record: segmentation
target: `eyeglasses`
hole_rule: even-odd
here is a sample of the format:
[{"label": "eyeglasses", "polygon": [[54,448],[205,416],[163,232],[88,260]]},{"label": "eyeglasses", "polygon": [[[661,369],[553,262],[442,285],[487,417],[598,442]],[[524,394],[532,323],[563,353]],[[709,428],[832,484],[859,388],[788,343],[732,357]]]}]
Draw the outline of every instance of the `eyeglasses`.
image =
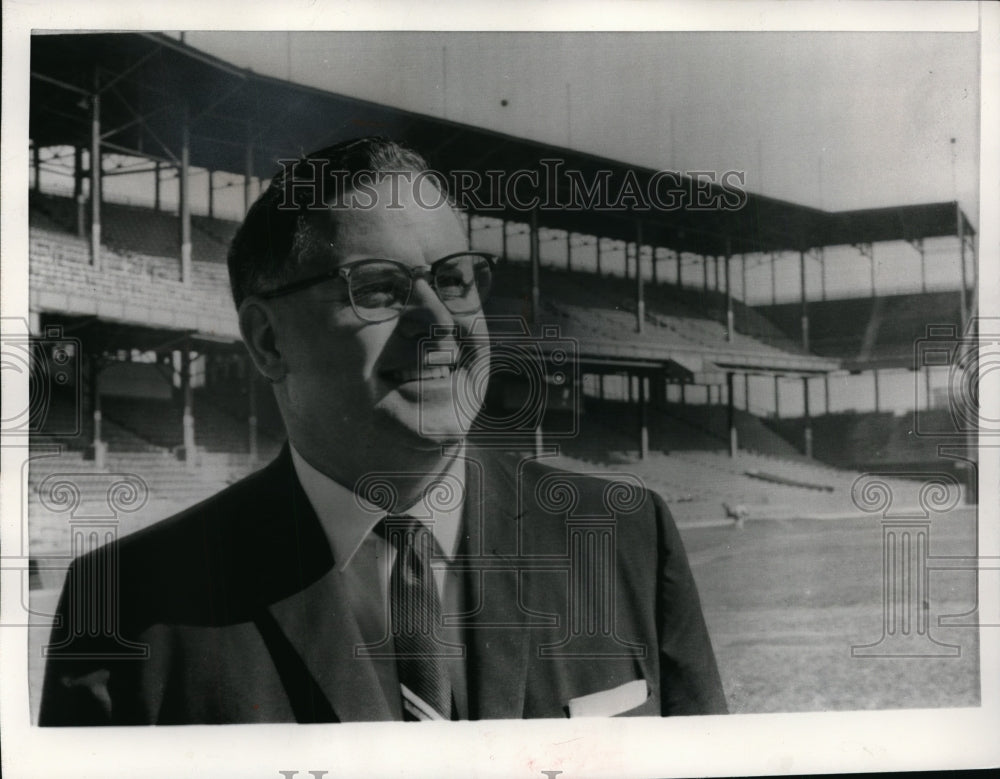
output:
[{"label": "eyeglasses", "polygon": [[478,312],[489,295],[496,258],[488,253],[464,252],[449,255],[436,261],[429,266],[411,266],[389,259],[365,259],[350,263],[329,272],[290,283],[276,289],[258,293],[260,298],[271,299],[314,286],[330,280],[346,281],[351,305],[357,317],[368,322],[382,322],[398,317],[408,303],[414,280],[421,278],[428,279],[438,297],[451,314],[466,315]]}]

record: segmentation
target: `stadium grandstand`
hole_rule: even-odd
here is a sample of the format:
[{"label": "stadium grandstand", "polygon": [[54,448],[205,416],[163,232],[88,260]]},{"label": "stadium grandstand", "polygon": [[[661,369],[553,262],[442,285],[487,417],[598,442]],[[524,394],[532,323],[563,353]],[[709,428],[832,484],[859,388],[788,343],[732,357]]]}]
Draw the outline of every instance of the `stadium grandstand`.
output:
[{"label": "stadium grandstand", "polygon": [[[861,469],[941,470],[940,444],[969,445],[945,394],[950,362],[920,361],[919,344],[930,337],[958,348],[975,311],[975,232],[955,202],[862,211],[828,212],[750,193],[740,208],[607,211],[519,207],[508,201],[465,213],[471,246],[502,258],[490,311],[501,358],[534,355],[531,367],[498,360],[479,434],[520,424],[517,444],[579,471],[634,473],[663,495],[682,524],[726,521],[726,507],[743,506],[751,518],[851,513],[851,486]],[[259,466],[279,450],[285,433],[267,386],[258,380],[240,341],[225,268],[226,250],[244,212],[284,159],[358,135],[384,134],[422,151],[437,171],[539,170],[551,158],[590,177],[607,170],[612,187],[633,176],[645,186],[655,171],[285,82],[234,67],[162,34],[39,35],[32,42],[30,110],[32,173],[28,200],[30,331],[46,345],[51,374],[57,352],[73,364],[66,383],[38,386],[28,483],[32,554],[43,579],[66,564],[71,528],[45,491],[55,473],[69,473],[97,484],[80,501],[102,500],[100,475],[135,474],[149,487],[145,506],[121,515],[123,533],[190,505]],[[881,246],[910,245],[920,262],[950,263],[961,269],[961,287],[884,295],[811,299],[806,293],[806,263],[830,263],[844,250],[872,260]],[[751,298],[746,273],[777,264],[799,270],[801,295],[795,301]],[[887,375],[902,375],[914,391],[911,407],[885,409],[877,386]],[[871,406],[835,407],[830,398],[846,382],[870,382]],[[915,487],[900,479],[893,488],[915,500]],[[727,194],[714,182],[705,190],[713,197]],[[917,416],[931,427],[914,436]]]}]

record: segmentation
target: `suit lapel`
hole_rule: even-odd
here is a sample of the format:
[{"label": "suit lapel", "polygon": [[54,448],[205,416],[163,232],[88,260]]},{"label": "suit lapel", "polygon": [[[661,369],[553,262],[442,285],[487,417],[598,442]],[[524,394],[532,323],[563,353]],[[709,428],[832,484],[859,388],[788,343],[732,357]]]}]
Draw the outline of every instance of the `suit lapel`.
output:
[{"label": "suit lapel", "polygon": [[[266,615],[259,621],[287,689],[297,713],[306,709],[300,719],[318,720],[367,721],[402,719],[394,660],[355,656],[355,649],[366,642],[355,618],[343,577],[335,565],[320,524],[297,478],[286,447],[276,464],[273,513],[280,517],[281,527],[273,528],[268,535],[272,538],[268,563],[262,574]],[[321,701],[310,701],[310,689],[324,695],[329,708]]]},{"label": "suit lapel", "polygon": [[[373,721],[401,719],[393,659],[355,657],[355,649],[365,643],[354,617],[338,571],[332,567],[324,576],[305,589],[269,607],[269,611],[308,672],[327,700],[338,721]],[[396,694],[388,694],[386,687],[391,685]]]},{"label": "suit lapel", "polygon": [[466,617],[463,621],[468,649],[467,675],[469,690],[470,719],[521,718],[523,714],[529,643],[524,614],[519,605],[519,576],[516,570],[484,571],[482,563],[489,564],[518,555],[519,519],[516,512],[517,496],[515,474],[493,451],[470,449],[467,454],[464,532],[456,562],[463,565],[466,585]]}]

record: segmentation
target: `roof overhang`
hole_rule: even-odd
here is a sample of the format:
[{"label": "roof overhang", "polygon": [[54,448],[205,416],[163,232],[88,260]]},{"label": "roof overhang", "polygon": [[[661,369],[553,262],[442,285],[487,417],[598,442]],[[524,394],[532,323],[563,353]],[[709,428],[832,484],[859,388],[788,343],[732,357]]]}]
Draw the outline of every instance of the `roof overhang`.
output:
[{"label": "roof overhang", "polygon": [[[267,77],[234,66],[162,34],[145,33],[34,35],[31,56],[30,136],[36,144],[90,146],[90,96],[98,87],[103,141],[107,149],[179,164],[184,116],[188,118],[191,166],[269,179],[278,169],[278,160],[295,158],[328,145],[362,135],[386,135],[422,151],[433,168],[448,176],[458,170],[474,171],[486,179],[475,192],[481,202],[493,201],[487,171],[549,171],[553,160],[590,184],[606,176],[607,192],[620,195],[625,188],[673,190],[675,178],[661,178],[661,171],[537,142]],[[635,241],[640,219],[643,243],[706,256],[801,250],[821,246],[956,235],[959,218],[970,232],[971,227],[954,202],[834,213],[750,193],[735,208],[732,181],[725,187],[721,174],[715,183],[686,176],[676,179],[678,190],[689,194],[698,189],[714,207],[704,208],[689,199],[682,207],[630,207],[604,209],[556,207],[537,209],[540,226],[621,241]],[[503,198],[495,208],[472,208],[476,213],[527,222],[528,212]],[[558,175],[543,191],[557,204],[567,202],[571,183]]]}]

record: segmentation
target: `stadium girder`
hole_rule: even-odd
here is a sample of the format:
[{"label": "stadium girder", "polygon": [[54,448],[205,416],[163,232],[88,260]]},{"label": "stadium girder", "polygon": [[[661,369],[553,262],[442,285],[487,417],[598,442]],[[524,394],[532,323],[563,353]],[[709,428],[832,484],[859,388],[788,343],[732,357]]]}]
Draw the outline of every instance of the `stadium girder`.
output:
[{"label": "stadium girder", "polygon": [[[36,146],[89,146],[90,118],[87,98],[98,90],[101,100],[102,145],[108,149],[180,165],[184,114],[188,115],[190,166],[268,179],[278,170],[278,160],[296,158],[313,149],[361,135],[376,134],[392,137],[424,153],[433,168],[448,176],[455,171],[540,171],[545,160],[559,159],[565,170],[579,171],[583,181],[593,182],[607,171],[609,192],[621,192],[631,178],[646,189],[659,171],[300,85],[241,69],[160,33],[42,34],[32,40],[32,81],[29,134]],[[636,220],[641,219],[643,242],[681,252],[714,257],[757,252],[804,251],[816,247],[896,240],[912,241],[956,234],[959,220],[967,236],[975,230],[954,202],[837,212],[829,212],[748,192],[741,209],[697,208],[692,202],[671,210],[629,208],[601,210],[537,209],[538,226],[630,242],[636,239]],[[503,202],[496,208],[470,209],[483,215],[525,222],[525,211]],[[727,193],[720,183],[703,182],[706,197],[715,202]],[[567,182],[559,177],[553,202],[568,202]],[[489,183],[473,193],[486,203]],[[681,175],[682,188],[691,191],[693,178]]]},{"label": "stadium girder", "polygon": [[[899,240],[918,242],[927,238],[957,235],[963,251],[974,230],[956,202],[839,212],[829,212],[736,189],[738,205],[730,205],[734,189],[679,173],[670,177],[689,198],[672,208],[623,206],[621,192],[650,191],[663,172],[374,103],[260,75],[231,65],[165,35],[152,33],[42,34],[32,39],[29,132],[34,148],[61,146],[118,152],[178,167],[181,180],[181,280],[188,284],[191,274],[190,205],[185,193],[191,167],[265,179],[277,172],[280,161],[298,158],[308,151],[362,135],[386,135],[424,152],[432,168],[448,177],[458,171],[478,173],[482,182],[465,202],[470,213],[530,224],[533,270],[538,271],[538,229],[554,229],[642,246],[661,247],[702,257],[707,290],[707,260],[712,257],[718,280],[719,258],[726,261],[726,295],[729,341],[733,332],[733,303],[729,280],[729,258],[750,253],[798,252],[802,282],[803,351],[810,352],[804,265],[806,253],[821,247]],[[617,208],[561,208],[570,200],[568,179],[558,178],[541,192],[555,207],[524,207],[507,197],[486,208],[475,203],[494,201],[490,171],[551,171],[553,160],[584,182],[604,181],[607,192],[618,193]],[[99,185],[92,207],[91,244],[95,266],[100,261]],[[752,367],[739,355],[735,360],[716,361],[717,381],[731,383],[734,370]],[[786,367],[803,378],[836,368],[834,362],[814,357],[812,364]],[[642,274],[636,273],[636,328],[641,333],[645,319]],[[532,288],[532,319],[538,314],[538,282]],[[777,376],[786,372],[773,366],[754,365]],[[697,192],[716,206],[707,208],[693,198]]]}]

